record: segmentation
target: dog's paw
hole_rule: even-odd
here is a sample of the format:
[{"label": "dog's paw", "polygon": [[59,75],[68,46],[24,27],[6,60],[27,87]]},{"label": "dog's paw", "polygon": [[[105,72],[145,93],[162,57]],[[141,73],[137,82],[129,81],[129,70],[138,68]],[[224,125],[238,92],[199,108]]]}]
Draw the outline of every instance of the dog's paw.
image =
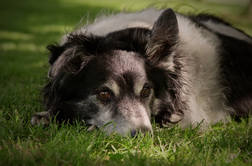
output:
[{"label": "dog's paw", "polygon": [[46,112],[39,112],[34,114],[31,118],[30,122],[32,126],[36,126],[40,125],[47,126],[50,124],[50,118],[48,112],[44,111]]}]

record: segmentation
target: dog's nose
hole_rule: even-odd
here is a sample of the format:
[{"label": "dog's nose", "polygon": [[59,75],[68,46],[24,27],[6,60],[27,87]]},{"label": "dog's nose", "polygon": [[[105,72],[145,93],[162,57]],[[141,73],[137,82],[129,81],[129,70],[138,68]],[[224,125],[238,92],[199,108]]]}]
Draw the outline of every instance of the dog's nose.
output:
[{"label": "dog's nose", "polygon": [[130,133],[133,138],[136,137],[137,137],[138,134],[142,133],[143,135],[147,135],[145,134],[149,132],[150,134],[151,132],[151,130],[147,128],[142,127],[142,128],[130,131]]}]

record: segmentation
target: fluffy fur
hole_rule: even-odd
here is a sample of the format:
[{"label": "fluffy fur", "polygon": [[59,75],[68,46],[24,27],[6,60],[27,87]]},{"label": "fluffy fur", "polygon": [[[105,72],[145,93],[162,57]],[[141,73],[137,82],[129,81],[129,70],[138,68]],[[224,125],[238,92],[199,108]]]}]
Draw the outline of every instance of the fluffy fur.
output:
[{"label": "fluffy fur", "polygon": [[48,125],[52,117],[60,122],[81,119],[92,128],[96,127],[101,128],[108,133],[116,132],[126,136],[129,132],[133,137],[139,132],[152,132],[151,121],[152,116],[161,126],[168,123],[180,123],[182,128],[192,125],[194,126],[203,121],[203,127],[221,121],[226,122],[233,116],[239,117],[248,115],[252,107],[252,38],[220,19],[210,15],[202,14],[194,16],[190,15],[186,16],[176,13],[172,9],[162,10],[149,9],[141,12],[131,13],[122,13],[100,18],[93,23],[64,36],[59,45],[51,45],[47,47],[50,52],[50,69],[48,73],[49,82],[44,88],[43,93],[47,112],[35,113],[30,121],[34,125],[41,124]]}]

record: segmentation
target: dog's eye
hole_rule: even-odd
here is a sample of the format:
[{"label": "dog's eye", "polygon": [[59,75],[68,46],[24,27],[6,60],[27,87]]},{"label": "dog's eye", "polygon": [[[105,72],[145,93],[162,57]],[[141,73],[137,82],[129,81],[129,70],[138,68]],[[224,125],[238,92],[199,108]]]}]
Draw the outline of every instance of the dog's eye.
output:
[{"label": "dog's eye", "polygon": [[147,97],[150,93],[150,88],[146,87],[145,86],[142,90],[141,94],[143,97]]},{"label": "dog's eye", "polygon": [[103,91],[99,93],[99,97],[104,100],[107,100],[111,98],[109,97],[111,97],[109,92],[105,91]]}]

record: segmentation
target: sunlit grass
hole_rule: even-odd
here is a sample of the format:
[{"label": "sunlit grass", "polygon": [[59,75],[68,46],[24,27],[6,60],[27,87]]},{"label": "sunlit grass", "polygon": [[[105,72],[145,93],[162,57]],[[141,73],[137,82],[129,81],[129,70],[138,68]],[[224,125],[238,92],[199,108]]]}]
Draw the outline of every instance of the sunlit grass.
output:
[{"label": "sunlit grass", "polygon": [[24,42],[20,43],[8,42],[3,43],[0,47],[0,49],[1,49],[5,51],[11,50],[22,51],[28,51],[36,53],[37,51],[41,51],[45,49],[44,46],[45,45],[37,45],[33,43]]},{"label": "sunlit grass", "polygon": [[34,39],[34,36],[30,34],[26,34],[21,32],[17,32],[5,31],[0,31],[0,38],[3,39],[12,40],[16,40],[20,41],[25,40],[23,41]]},{"label": "sunlit grass", "polygon": [[28,29],[32,32],[35,33],[42,33],[40,32],[47,33],[62,33],[71,31],[74,27],[69,26],[65,25],[55,25],[49,24],[51,25],[39,26],[32,26]]}]

